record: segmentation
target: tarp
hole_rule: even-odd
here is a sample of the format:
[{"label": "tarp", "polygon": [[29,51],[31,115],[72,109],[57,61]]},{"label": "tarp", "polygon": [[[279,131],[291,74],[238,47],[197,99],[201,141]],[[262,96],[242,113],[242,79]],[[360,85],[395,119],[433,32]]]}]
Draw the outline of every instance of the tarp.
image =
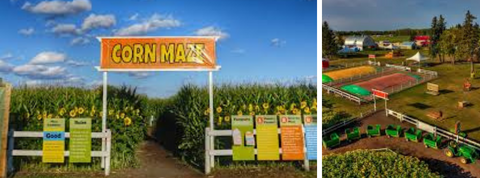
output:
[{"label": "tarp", "polygon": [[334,81],[332,78],[327,75],[323,74],[322,75],[322,83],[328,83]]},{"label": "tarp", "polygon": [[412,57],[405,59],[407,60],[411,60],[419,62],[424,61],[430,58],[424,56],[419,52],[418,52],[413,56]]},{"label": "tarp", "polygon": [[344,85],[346,86],[342,86],[341,89],[348,92],[356,95],[365,96],[371,95],[371,92],[367,90],[366,89],[356,85]]}]

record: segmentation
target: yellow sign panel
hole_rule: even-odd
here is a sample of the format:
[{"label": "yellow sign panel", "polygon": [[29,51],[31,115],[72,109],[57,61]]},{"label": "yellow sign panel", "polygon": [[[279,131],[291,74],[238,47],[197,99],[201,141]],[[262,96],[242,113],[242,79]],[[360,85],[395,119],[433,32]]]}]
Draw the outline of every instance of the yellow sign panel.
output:
[{"label": "yellow sign panel", "polygon": [[42,162],[47,163],[64,163],[65,137],[65,119],[44,119],[43,146],[43,153]]},{"label": "yellow sign panel", "polygon": [[268,115],[262,116],[258,115],[255,119],[256,124],[257,140],[257,160],[280,160],[279,145],[278,133],[277,116],[275,115]]}]

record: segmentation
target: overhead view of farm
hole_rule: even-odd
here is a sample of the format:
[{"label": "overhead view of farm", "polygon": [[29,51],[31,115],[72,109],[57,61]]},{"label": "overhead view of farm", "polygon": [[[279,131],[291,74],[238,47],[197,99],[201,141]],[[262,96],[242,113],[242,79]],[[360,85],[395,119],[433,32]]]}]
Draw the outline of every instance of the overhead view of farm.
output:
[{"label": "overhead view of farm", "polygon": [[[407,0],[408,7],[398,2],[372,1],[368,3],[323,1],[322,47],[322,177],[480,177],[480,30],[477,9],[467,9],[476,3],[455,4],[451,3],[434,3],[432,10],[424,13],[419,7],[424,4],[419,1]],[[419,14],[407,22],[401,13],[380,14],[366,9],[373,7],[378,9],[392,7],[410,11],[418,10]],[[341,8],[348,8],[341,11],[352,10],[352,14],[336,12]],[[381,21],[379,16],[392,19],[388,23]],[[368,22],[360,18],[361,14],[370,17]]]}]

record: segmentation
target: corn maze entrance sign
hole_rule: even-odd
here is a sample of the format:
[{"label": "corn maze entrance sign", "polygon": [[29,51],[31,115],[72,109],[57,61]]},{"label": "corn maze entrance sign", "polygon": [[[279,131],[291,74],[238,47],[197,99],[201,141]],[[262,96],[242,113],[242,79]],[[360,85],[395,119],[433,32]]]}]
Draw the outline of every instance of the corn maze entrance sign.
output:
[{"label": "corn maze entrance sign", "polygon": [[[107,132],[107,87],[108,83],[107,72],[131,72],[154,71],[204,71],[208,72],[209,107],[210,111],[214,110],[213,101],[213,71],[218,71],[221,66],[217,66],[216,55],[216,41],[220,38],[217,36],[205,36],[183,37],[178,36],[176,37],[97,37],[101,44],[100,59],[100,66],[95,67],[99,72],[103,72],[103,77],[102,130],[103,134]],[[206,135],[205,150],[209,150],[214,148],[214,135]],[[209,172],[211,167],[213,167],[213,156],[206,155],[205,162],[205,172]],[[209,117],[209,127],[213,132],[214,128],[214,113],[210,112]],[[101,166],[107,170],[109,166],[104,157],[102,157]],[[102,139],[102,151],[106,151],[106,139]]]}]

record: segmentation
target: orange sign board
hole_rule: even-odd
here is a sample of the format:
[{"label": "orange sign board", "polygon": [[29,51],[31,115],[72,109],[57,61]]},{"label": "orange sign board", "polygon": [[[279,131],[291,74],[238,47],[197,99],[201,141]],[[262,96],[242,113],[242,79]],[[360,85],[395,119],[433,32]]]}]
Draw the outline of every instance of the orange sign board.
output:
[{"label": "orange sign board", "polygon": [[281,137],[282,160],[303,160],[305,155],[304,154],[304,141],[302,127],[301,117],[296,115],[280,115]]},{"label": "orange sign board", "polygon": [[109,37],[107,38],[100,38],[101,44],[101,57],[100,68],[103,69],[214,69],[216,66],[216,54],[215,49],[216,37]]}]

